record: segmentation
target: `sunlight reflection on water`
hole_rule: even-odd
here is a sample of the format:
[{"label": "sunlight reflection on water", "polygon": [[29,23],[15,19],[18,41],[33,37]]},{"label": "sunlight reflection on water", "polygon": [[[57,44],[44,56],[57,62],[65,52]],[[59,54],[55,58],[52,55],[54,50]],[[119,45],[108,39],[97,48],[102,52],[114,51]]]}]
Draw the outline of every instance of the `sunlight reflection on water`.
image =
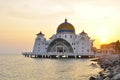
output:
[{"label": "sunlight reflection on water", "polygon": [[97,74],[100,70],[100,68],[98,67],[94,67],[89,65],[93,62],[89,60],[91,59],[41,59],[29,58],[25,58],[25,57],[21,55],[5,54],[6,55],[1,54],[0,57],[0,79],[5,80],[89,80],[89,77],[93,75],[97,75]]}]

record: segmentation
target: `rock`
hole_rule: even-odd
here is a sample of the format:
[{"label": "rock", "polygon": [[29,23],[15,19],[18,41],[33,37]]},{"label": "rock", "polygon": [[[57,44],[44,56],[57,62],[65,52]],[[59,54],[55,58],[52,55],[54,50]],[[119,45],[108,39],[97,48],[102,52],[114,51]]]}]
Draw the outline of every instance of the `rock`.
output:
[{"label": "rock", "polygon": [[96,78],[92,76],[91,76],[89,80],[96,80]]},{"label": "rock", "polygon": [[96,79],[92,79],[91,77],[91,80],[120,80],[120,55],[109,55],[105,56],[100,56],[103,58],[98,59],[98,63],[103,70],[103,72],[99,72],[99,76],[96,77]]},{"label": "rock", "polygon": [[120,73],[116,75],[112,78],[115,80],[120,80]]},{"label": "rock", "polygon": [[110,78],[111,78],[115,75],[111,73],[106,76]]},{"label": "rock", "polygon": [[107,77],[103,80],[111,80],[109,79],[111,78]]}]

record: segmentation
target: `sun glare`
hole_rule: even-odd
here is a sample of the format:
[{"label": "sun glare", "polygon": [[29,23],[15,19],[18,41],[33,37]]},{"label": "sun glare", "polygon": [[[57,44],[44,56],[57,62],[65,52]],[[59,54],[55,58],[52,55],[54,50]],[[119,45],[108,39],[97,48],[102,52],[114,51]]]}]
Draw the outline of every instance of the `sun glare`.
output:
[{"label": "sun glare", "polygon": [[107,40],[104,36],[102,39],[101,37],[101,42],[102,44],[107,42]]},{"label": "sun glare", "polygon": [[98,29],[97,34],[98,32],[97,36],[98,34],[101,44],[107,43],[108,33],[108,29],[107,29],[104,27],[100,27],[100,29]]}]

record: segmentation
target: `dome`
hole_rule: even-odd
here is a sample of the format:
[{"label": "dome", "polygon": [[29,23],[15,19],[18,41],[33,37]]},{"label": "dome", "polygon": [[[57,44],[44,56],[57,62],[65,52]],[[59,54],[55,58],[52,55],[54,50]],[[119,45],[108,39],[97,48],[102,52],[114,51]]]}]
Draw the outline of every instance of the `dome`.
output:
[{"label": "dome", "polygon": [[67,19],[65,19],[65,22],[60,24],[57,29],[57,33],[67,32],[74,33],[75,33],[75,30],[73,25],[67,22]]}]

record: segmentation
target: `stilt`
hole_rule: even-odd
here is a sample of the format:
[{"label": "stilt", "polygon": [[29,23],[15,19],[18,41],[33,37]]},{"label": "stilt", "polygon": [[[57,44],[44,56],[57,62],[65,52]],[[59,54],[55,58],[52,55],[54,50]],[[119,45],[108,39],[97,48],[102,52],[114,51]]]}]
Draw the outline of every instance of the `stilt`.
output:
[{"label": "stilt", "polygon": [[76,54],[75,57],[74,55],[75,59],[77,58]]},{"label": "stilt", "polygon": [[27,53],[23,53],[21,54],[25,56],[25,57],[38,58],[50,58],[59,59],[63,58],[61,59],[73,58],[77,59],[84,58],[94,58],[96,56],[94,55],[83,55],[69,54],[44,54],[46,55],[42,54],[44,55],[38,54],[40,55],[37,54]]},{"label": "stilt", "polygon": [[32,54],[30,57],[32,58]]},{"label": "stilt", "polygon": [[29,57],[29,54],[27,54],[27,57]]}]

